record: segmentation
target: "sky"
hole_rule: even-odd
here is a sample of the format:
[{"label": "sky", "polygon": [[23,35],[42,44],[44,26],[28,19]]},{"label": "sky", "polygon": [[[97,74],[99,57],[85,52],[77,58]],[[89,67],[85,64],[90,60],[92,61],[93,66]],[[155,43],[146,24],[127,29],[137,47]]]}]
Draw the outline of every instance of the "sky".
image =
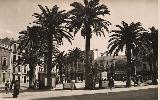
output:
[{"label": "sky", "polygon": [[[11,38],[18,39],[18,32],[25,30],[28,25],[36,19],[31,15],[36,12],[40,12],[40,11],[37,5],[40,4],[43,6],[47,6],[52,7],[53,5],[57,5],[59,6],[61,10],[67,10],[67,11],[71,9],[70,4],[73,2],[77,1],[83,3],[83,0],[0,0],[0,38],[8,37]],[[107,5],[111,15],[107,15],[103,18],[111,22],[112,24],[113,25],[109,26],[110,31],[111,29],[115,29],[115,25],[119,24],[123,21],[127,22],[127,23],[140,21],[141,22],[143,27],[147,29],[152,26],[158,27],[158,0],[100,0],[100,4],[104,4]],[[91,40],[91,49],[98,49],[98,56],[103,52],[107,50],[108,40],[109,34],[105,31],[106,37],[98,37],[94,35],[93,36]],[[72,43],[72,45],[65,40],[64,41],[64,45],[60,47],[61,52],[62,50],[66,51],[75,47],[81,48],[81,50],[85,50],[85,39],[80,35],[79,31],[74,38],[74,40]],[[97,52],[96,51],[95,56],[96,57],[97,56]]]}]

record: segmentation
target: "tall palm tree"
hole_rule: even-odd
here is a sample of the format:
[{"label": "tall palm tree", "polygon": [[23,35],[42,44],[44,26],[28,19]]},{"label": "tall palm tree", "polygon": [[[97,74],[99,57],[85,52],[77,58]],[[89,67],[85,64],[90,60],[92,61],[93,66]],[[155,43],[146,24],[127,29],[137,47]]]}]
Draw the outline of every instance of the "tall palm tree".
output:
[{"label": "tall palm tree", "polygon": [[127,22],[122,21],[122,26],[118,25],[115,26],[120,29],[118,30],[112,30],[112,32],[114,32],[111,36],[110,34],[110,38],[108,42],[109,42],[108,49],[109,47],[109,54],[113,55],[114,56],[118,55],[119,52],[124,50],[124,48],[125,48],[127,60],[127,67],[128,65],[127,72],[127,79],[126,86],[130,86],[130,82],[131,70],[133,70],[132,64],[131,63],[132,53],[133,49],[139,46],[142,46],[141,39],[140,41],[141,37],[140,39],[142,33],[145,32],[145,29],[142,27],[140,22],[135,23],[133,22],[130,24],[125,23]]},{"label": "tall palm tree", "polygon": [[29,88],[33,88],[34,83],[35,79],[35,68],[36,66],[40,61],[41,56],[39,52],[40,44],[41,46],[40,41],[41,39],[39,38],[40,34],[41,33],[37,30],[40,30],[40,27],[36,26],[31,26],[33,27],[27,27],[27,30],[26,30],[19,32],[20,36],[19,37],[18,44],[19,44],[18,48],[18,52],[23,56],[17,61],[17,65],[23,64],[21,65],[29,64]]},{"label": "tall palm tree", "polygon": [[143,43],[144,46],[144,43],[147,47],[147,50],[145,50],[145,53],[142,49],[141,52],[144,52],[145,56],[144,54],[144,58],[149,58],[146,60],[148,60],[150,68],[150,75],[152,80],[152,84],[156,84],[158,83],[157,80],[157,76],[158,62],[157,64],[158,60],[158,31],[154,26],[150,28],[149,27],[149,31],[144,33],[141,37],[143,39],[141,39]]},{"label": "tall palm tree", "polygon": [[69,14],[64,12],[66,11],[65,10],[59,11],[59,7],[57,5],[53,6],[50,10],[47,6],[43,7],[40,5],[38,5],[41,11],[41,13],[34,13],[34,15],[32,16],[36,17],[36,21],[35,19],[34,23],[42,27],[43,29],[43,33],[45,34],[42,34],[48,38],[46,38],[47,42],[46,40],[47,48],[47,52],[46,56],[47,60],[47,86],[49,89],[52,88],[52,84],[51,71],[53,67],[52,60],[53,52],[52,54],[53,48],[53,42],[54,42],[58,45],[64,44],[63,43],[63,38],[66,38],[71,44],[71,40],[72,36],[67,30],[66,32],[66,27],[64,27],[65,23],[66,23],[69,16]]},{"label": "tall palm tree", "polygon": [[92,84],[93,86],[91,71],[91,67],[89,59],[90,44],[90,40],[92,36],[92,33],[94,33],[98,36],[104,35],[105,36],[104,32],[104,28],[107,32],[108,31],[108,27],[106,27],[110,25],[110,22],[105,20],[100,17],[101,15],[103,16],[107,14],[109,14],[110,11],[108,10],[107,6],[103,5],[104,4],[100,5],[99,3],[99,0],[84,0],[84,5],[78,2],[73,2],[75,3],[70,4],[70,6],[75,7],[68,12],[71,14],[70,20],[71,18],[71,22],[68,23],[68,28],[69,26],[70,31],[74,32],[75,34],[80,30],[81,30],[81,34],[85,39],[86,42],[85,47],[85,81],[85,88],[87,89],[91,89],[93,88]]},{"label": "tall palm tree", "polygon": [[152,84],[158,84],[157,80],[158,72],[158,29],[154,28],[156,27],[152,27],[148,29],[150,29],[149,35],[148,33],[149,37],[150,45],[151,49],[150,47],[151,58],[153,66],[152,71],[153,71]]},{"label": "tall palm tree", "polygon": [[82,52],[81,49],[76,47],[75,49],[69,50],[69,54],[73,62],[71,63],[74,63],[74,67],[75,71],[74,69],[75,82],[77,82],[77,69],[78,65],[77,67],[78,60],[79,62],[82,58],[81,54],[82,56]]}]

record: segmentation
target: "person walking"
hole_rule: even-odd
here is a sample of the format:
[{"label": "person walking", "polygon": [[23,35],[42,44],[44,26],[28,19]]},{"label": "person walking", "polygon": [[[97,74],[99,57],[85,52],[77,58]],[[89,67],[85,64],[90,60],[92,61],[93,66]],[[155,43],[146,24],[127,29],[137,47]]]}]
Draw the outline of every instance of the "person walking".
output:
[{"label": "person walking", "polygon": [[37,89],[38,87],[38,80],[36,79],[34,83],[34,88]]},{"label": "person walking", "polygon": [[13,94],[13,98],[17,98],[19,94],[19,81],[17,79],[16,82],[14,84]]},{"label": "person walking", "polygon": [[123,75],[122,79],[123,83],[125,81],[125,77]]},{"label": "person walking", "polygon": [[112,90],[112,89],[114,86],[114,79],[111,77],[110,77],[108,85],[111,90]]},{"label": "person walking", "polygon": [[9,92],[9,82],[8,80],[5,84],[5,89],[7,95]]},{"label": "person walking", "polygon": [[12,92],[13,87],[15,80],[12,80],[10,86],[10,92]]},{"label": "person walking", "polygon": [[74,84],[73,80],[71,80],[71,90],[76,89],[75,82]]}]

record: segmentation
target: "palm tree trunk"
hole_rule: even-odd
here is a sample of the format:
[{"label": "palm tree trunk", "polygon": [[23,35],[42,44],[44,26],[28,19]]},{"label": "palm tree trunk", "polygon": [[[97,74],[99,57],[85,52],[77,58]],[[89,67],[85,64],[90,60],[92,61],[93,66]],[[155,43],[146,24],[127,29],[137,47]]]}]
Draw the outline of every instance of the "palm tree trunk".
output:
[{"label": "palm tree trunk", "polygon": [[77,72],[76,74],[77,68],[77,63],[76,59],[74,63],[75,69],[75,74],[74,72],[75,76],[75,83],[77,83]]},{"label": "palm tree trunk", "polygon": [[[86,40],[85,51],[86,49],[85,54],[85,89],[93,89],[93,85],[92,87],[93,83],[92,79],[91,66],[89,61],[89,57],[90,45],[90,31],[87,32],[89,32],[86,36]],[[87,27],[87,29],[88,29],[88,28]],[[90,28],[89,27],[89,29],[90,29]]]},{"label": "palm tree trunk", "polygon": [[68,74],[69,76],[68,72],[69,73],[68,69],[68,65],[67,64],[66,76],[66,80],[68,84]]},{"label": "palm tree trunk", "polygon": [[153,73],[153,65],[152,60],[153,62],[152,57],[152,55],[150,51],[148,58],[150,70],[150,78],[152,81]]},{"label": "palm tree trunk", "polygon": [[127,60],[127,74],[126,87],[130,87],[131,79],[131,71],[132,67],[131,60],[131,51],[130,46],[126,46],[127,54],[126,52]]},{"label": "palm tree trunk", "polygon": [[[153,85],[157,85],[158,84],[157,79],[158,73],[157,75],[158,67],[157,61],[158,57],[156,57],[156,55],[151,56],[153,57],[152,61],[153,59],[152,63],[153,61],[153,72],[152,83]],[[153,52],[154,54],[154,51]]]},{"label": "palm tree trunk", "polygon": [[48,58],[46,51],[44,54],[44,73],[47,74],[47,56]]},{"label": "palm tree trunk", "polygon": [[34,88],[35,74],[35,70],[34,66],[33,61],[31,58],[29,64],[29,70],[30,68],[29,73],[29,88],[32,89]]},{"label": "palm tree trunk", "polygon": [[62,74],[63,74],[62,69],[63,69],[62,66],[59,66],[60,78],[60,83],[63,83],[63,79]]},{"label": "palm tree trunk", "polygon": [[48,42],[47,40],[48,44],[48,53],[47,57],[48,55],[47,60],[47,87],[48,89],[52,89],[52,77],[51,73],[52,67],[52,49],[53,49],[52,45],[53,47],[52,42],[52,35],[48,35]]}]

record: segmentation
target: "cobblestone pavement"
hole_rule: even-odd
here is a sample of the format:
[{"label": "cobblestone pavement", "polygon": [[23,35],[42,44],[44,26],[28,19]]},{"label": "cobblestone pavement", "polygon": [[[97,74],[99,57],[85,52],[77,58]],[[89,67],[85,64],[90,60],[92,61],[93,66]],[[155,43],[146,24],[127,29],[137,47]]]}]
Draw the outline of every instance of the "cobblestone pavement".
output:
[{"label": "cobblestone pavement", "polygon": [[[16,100],[158,100],[158,86],[156,85],[152,85],[136,87],[124,88],[115,88],[111,90],[109,89],[91,90],[62,90],[62,84],[58,85],[57,84],[56,90],[44,91],[46,90],[28,90],[24,89],[27,87],[21,87],[22,89],[20,93],[20,94]],[[4,91],[0,92],[0,100],[14,100],[12,97],[12,93],[7,94],[6,95]],[[82,84],[76,84],[77,87],[81,87],[85,85]]]}]

